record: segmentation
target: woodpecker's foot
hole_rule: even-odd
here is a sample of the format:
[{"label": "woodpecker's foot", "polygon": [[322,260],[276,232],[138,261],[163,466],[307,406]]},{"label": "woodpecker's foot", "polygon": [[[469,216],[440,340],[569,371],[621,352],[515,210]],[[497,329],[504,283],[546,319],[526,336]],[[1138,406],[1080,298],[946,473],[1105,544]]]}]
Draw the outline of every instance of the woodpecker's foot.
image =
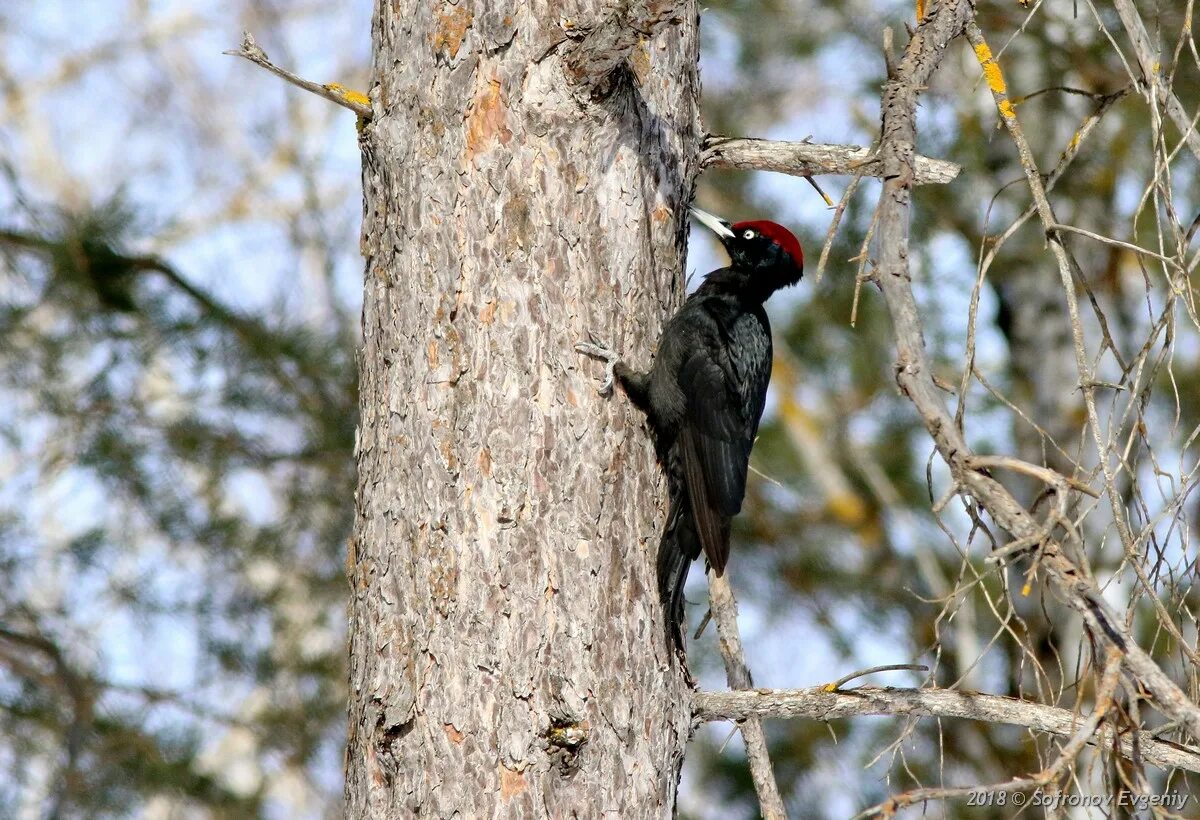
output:
[{"label": "woodpecker's foot", "polygon": [[575,345],[574,349],[578,352],[593,358],[606,362],[605,378],[597,391],[603,396],[611,395],[615,381],[615,366],[621,360],[618,354],[599,341],[595,335],[589,332],[590,342],[580,342]]}]

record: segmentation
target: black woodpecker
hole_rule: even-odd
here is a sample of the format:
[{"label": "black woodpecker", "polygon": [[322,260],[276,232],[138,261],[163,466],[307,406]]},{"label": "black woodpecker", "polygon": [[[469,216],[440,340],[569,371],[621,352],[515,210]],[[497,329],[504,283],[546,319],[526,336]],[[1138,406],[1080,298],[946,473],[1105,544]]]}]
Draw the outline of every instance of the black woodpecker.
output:
[{"label": "black woodpecker", "polygon": [[683,590],[691,562],[703,554],[718,576],[723,574],[728,559],[731,520],[742,509],[749,459],[763,410],[772,366],[772,345],[769,322],[763,304],[776,290],[796,284],[803,275],[803,254],[799,242],[789,230],[769,220],[731,223],[693,207],[692,215],[717,235],[730,256],[730,266],[711,272],[664,327],[652,368],[647,374],[631,370],[614,351],[594,342],[576,344],[576,351],[607,362],[606,379],[599,391],[608,396],[615,381],[646,415],[669,486],[669,512],[657,555],[658,591],[664,608],[669,642],[682,649]]}]

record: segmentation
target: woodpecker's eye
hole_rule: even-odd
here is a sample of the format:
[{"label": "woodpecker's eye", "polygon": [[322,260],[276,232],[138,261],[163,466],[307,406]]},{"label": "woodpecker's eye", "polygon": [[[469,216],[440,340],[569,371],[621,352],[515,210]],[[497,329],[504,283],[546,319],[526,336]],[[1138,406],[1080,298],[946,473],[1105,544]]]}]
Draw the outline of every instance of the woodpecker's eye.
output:
[{"label": "woodpecker's eye", "polygon": [[743,236],[744,239],[749,240],[756,238],[757,233],[754,229],[748,229],[744,231]]}]

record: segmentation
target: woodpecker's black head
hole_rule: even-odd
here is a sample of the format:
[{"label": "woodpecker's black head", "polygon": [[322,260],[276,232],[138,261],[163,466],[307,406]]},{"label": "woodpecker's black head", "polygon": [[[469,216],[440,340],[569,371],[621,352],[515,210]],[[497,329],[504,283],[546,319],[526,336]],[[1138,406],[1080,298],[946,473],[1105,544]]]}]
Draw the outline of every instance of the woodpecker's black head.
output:
[{"label": "woodpecker's black head", "polygon": [[777,289],[795,284],[801,279],[803,271],[803,253],[800,243],[790,231],[777,223],[761,220],[741,222],[734,224],[697,208],[691,208],[692,215],[717,235],[731,258],[731,268],[748,275],[756,283],[767,289],[767,295]]}]

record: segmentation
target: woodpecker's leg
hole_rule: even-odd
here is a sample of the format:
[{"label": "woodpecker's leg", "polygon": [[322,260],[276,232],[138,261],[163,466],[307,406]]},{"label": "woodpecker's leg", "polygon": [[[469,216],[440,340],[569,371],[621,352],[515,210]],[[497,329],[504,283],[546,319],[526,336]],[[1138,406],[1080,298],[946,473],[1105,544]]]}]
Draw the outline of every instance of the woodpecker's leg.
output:
[{"label": "woodpecker's leg", "polygon": [[606,363],[604,380],[597,390],[603,396],[610,396],[617,378],[616,369],[621,363],[619,354],[609,348],[598,340],[595,334],[589,333],[590,342],[580,342],[576,344],[574,349],[578,352],[593,358],[601,360]]},{"label": "woodpecker's leg", "polygon": [[637,372],[632,370],[622,362],[618,361],[615,366],[616,381],[620,384],[627,396],[636,407],[644,413],[649,413],[649,374]]},{"label": "woodpecker's leg", "polygon": [[606,396],[611,395],[614,384],[619,384],[635,406],[644,412],[649,413],[649,374],[634,371],[621,361],[619,355],[600,342],[594,334],[589,333],[590,342],[580,342],[575,345],[575,351],[606,362],[606,377],[599,389],[600,394]]}]

